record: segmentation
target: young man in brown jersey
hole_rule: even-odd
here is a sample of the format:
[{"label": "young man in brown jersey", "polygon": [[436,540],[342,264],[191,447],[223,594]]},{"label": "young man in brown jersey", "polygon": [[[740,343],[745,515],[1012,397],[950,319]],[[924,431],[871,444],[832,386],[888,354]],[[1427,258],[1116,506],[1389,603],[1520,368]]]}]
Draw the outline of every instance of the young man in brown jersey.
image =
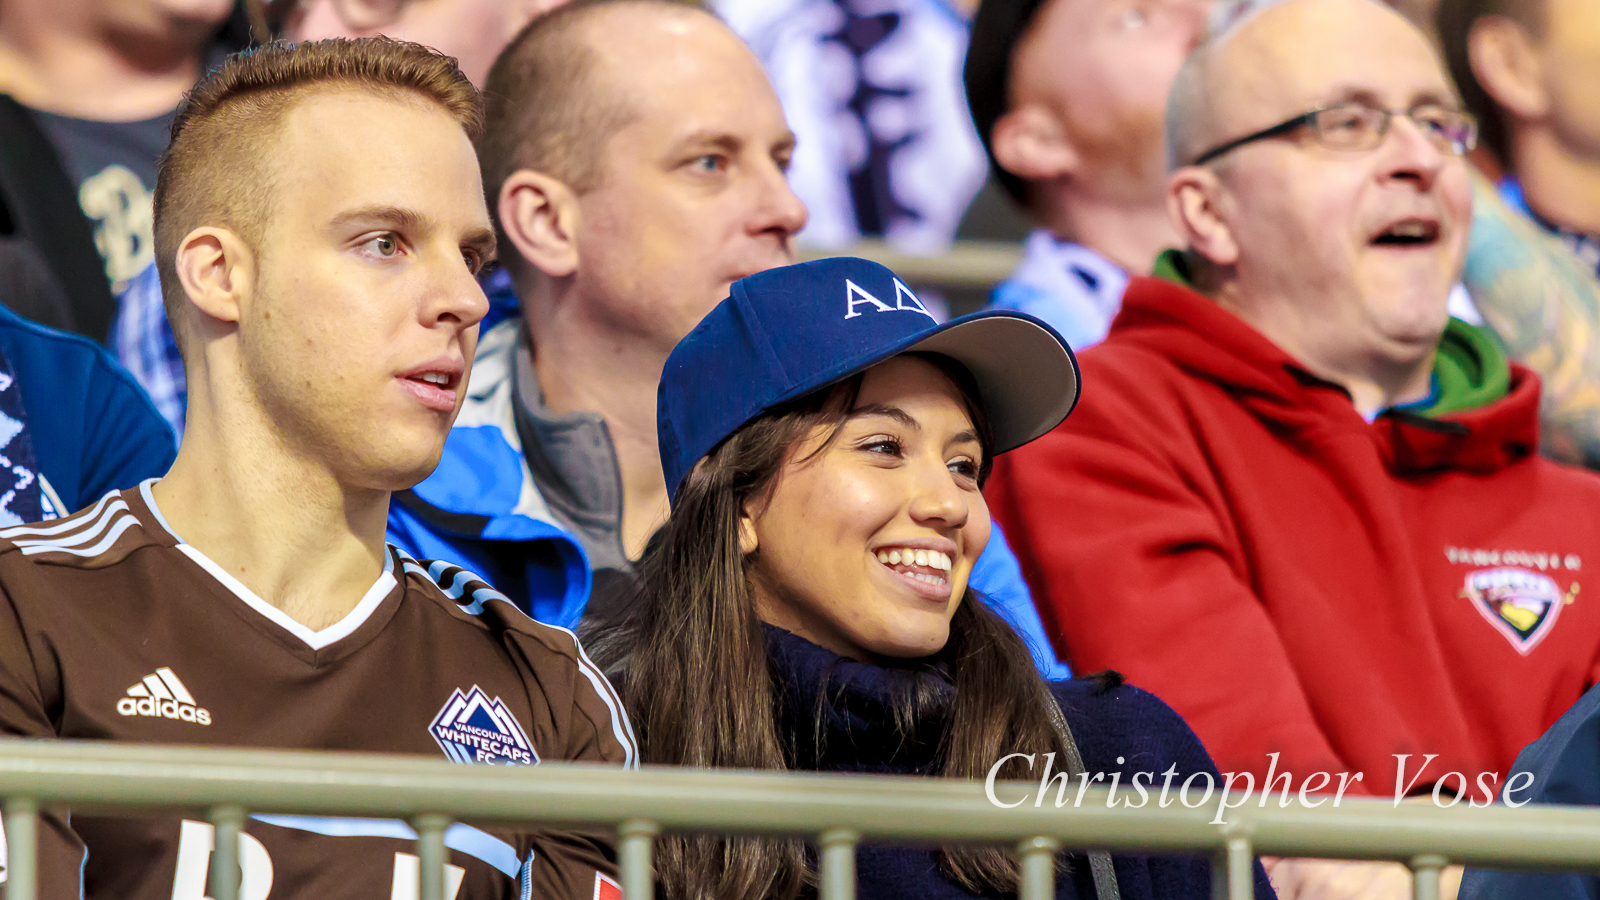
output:
[{"label": "young man in brown jersey", "polygon": [[[166,304],[187,363],[189,431],[170,473],[59,522],[0,531],[0,732],[18,735],[240,746],[405,752],[500,765],[569,758],[634,765],[633,737],[613,693],[570,633],[533,623],[482,581],[452,566],[416,562],[384,544],[389,494],[418,482],[436,463],[460,402],[486,301],[474,277],[495,251],[473,147],[482,120],[476,92],[450,60],[412,44],[373,39],[269,46],[231,59],[200,84],[179,112],[157,185],[155,236]],[[250,822],[243,848],[243,897],[388,899],[415,895],[417,859],[402,823],[268,816]],[[81,876],[84,897],[201,898],[213,835],[203,822],[75,817],[53,819],[41,844],[46,894],[68,896]],[[590,898],[602,892],[612,865],[605,845],[582,835],[483,831],[459,825],[448,840],[452,896]]]}]

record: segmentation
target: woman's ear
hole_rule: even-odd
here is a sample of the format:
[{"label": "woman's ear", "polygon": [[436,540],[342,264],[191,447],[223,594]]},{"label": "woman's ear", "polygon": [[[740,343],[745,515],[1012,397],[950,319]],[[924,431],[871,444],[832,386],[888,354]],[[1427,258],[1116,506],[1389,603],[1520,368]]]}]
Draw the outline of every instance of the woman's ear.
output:
[{"label": "woman's ear", "polygon": [[1184,166],[1173,172],[1168,182],[1167,203],[1169,217],[1180,235],[1181,243],[1217,266],[1230,266],[1237,262],[1239,250],[1232,228],[1222,214],[1221,203],[1225,190],[1215,172],[1203,166]]},{"label": "woman's ear", "polygon": [[572,275],[579,265],[576,236],[579,222],[579,213],[576,195],[565,183],[539,172],[525,169],[513,173],[501,187],[497,209],[501,227],[517,254],[548,277],[560,278]]},{"label": "woman's ear", "polygon": [[739,532],[739,548],[741,555],[747,556],[759,550],[759,541],[753,520],[747,510],[740,515],[738,524]]}]

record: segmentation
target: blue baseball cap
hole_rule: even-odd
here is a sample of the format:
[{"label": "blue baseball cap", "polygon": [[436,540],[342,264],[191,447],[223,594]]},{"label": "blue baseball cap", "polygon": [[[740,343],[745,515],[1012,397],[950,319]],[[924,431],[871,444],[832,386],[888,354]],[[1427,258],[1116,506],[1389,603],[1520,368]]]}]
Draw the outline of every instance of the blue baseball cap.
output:
[{"label": "blue baseball cap", "polygon": [[658,437],[664,475],[672,501],[695,464],[748,422],[772,408],[838,382],[898,354],[916,351],[942,354],[967,367],[991,421],[996,453],[1016,448],[1050,431],[1070,414],[1080,393],[1077,362],[1063,339],[1041,320],[1010,310],[984,310],[940,324],[904,282],[879,263],[842,256],[773,269],[734,282],[729,295],[674,348],[664,368],[658,391]]}]

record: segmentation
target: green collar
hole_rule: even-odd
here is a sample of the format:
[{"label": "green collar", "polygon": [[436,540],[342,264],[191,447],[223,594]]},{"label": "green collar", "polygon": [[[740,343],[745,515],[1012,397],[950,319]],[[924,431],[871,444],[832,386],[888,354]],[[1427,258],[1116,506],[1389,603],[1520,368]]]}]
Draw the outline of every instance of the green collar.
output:
[{"label": "green collar", "polygon": [[[1422,400],[1396,408],[1429,418],[1481,407],[1505,397],[1510,389],[1510,370],[1507,354],[1495,336],[1487,329],[1453,318],[1448,323],[1435,356],[1430,395]],[[1193,288],[1185,258],[1181,251],[1169,249],[1159,255],[1152,272],[1153,276]]]}]

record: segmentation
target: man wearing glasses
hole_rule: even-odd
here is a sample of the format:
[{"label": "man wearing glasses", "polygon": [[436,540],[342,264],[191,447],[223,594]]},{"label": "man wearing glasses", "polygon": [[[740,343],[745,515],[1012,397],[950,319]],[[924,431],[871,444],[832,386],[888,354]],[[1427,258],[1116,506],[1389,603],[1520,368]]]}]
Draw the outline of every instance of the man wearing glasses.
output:
[{"label": "man wearing glasses", "polygon": [[1156,278],[1133,278],[1107,340],[1080,355],[1086,389],[1078,411],[1052,435],[999,461],[987,493],[1037,591],[1049,599],[1043,617],[1075,671],[1115,668],[1172,704],[1193,726],[1223,770],[1277,778],[1272,789],[1338,790],[1389,795],[1415,793],[1433,789],[1481,803],[1500,789],[1515,755],[1591,685],[1600,655],[1600,606],[1576,598],[1600,552],[1600,477],[1537,456],[1539,376],[1508,358],[1484,330],[1447,317],[1447,297],[1460,275],[1473,213],[1465,159],[1477,132],[1422,34],[1373,0],[1291,0],[1253,14],[1203,47],[1180,70],[1168,109],[1169,211],[1187,249],[1162,256]]}]

